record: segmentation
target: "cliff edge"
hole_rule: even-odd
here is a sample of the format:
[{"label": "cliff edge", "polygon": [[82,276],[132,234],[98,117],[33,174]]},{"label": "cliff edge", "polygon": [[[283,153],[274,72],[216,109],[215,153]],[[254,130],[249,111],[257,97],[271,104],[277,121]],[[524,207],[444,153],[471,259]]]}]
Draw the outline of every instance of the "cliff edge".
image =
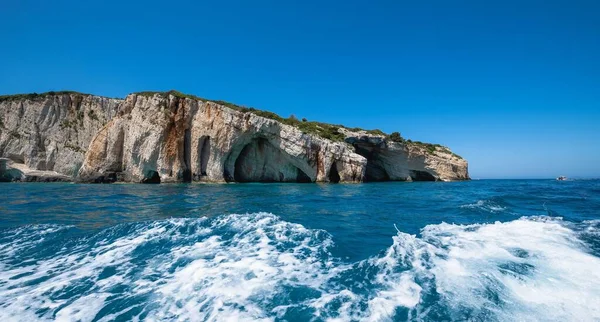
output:
[{"label": "cliff edge", "polygon": [[335,125],[281,118],[273,113],[240,107],[226,102],[212,101],[172,91],[165,93],[133,93],[123,100],[69,92],[5,96],[0,96],[0,156],[9,159],[11,164],[17,164],[24,178],[28,171],[42,171],[68,177],[81,182],[141,182],[145,183],[172,182],[338,182],[468,180],[468,163],[443,146],[405,140],[398,136],[389,136],[379,131],[367,131]]}]

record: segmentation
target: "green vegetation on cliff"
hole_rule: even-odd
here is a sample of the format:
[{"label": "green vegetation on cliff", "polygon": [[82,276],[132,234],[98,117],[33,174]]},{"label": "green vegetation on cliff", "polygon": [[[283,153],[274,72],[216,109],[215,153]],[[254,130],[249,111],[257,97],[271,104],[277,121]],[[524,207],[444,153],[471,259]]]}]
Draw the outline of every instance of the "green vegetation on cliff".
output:
[{"label": "green vegetation on cliff", "polygon": [[460,155],[456,154],[449,150],[449,148],[439,144],[426,143],[419,141],[413,141],[409,139],[410,140],[406,140],[406,143],[410,145],[417,146],[423,148],[429,152],[430,154],[434,154],[437,151],[450,154],[460,159],[463,159]]},{"label": "green vegetation on cliff", "polygon": [[0,95],[0,102],[8,101],[25,100],[33,100],[40,99],[44,98],[48,96],[61,95],[67,94],[69,95],[73,94],[78,95],[92,95],[90,94],[82,93],[74,91],[48,91],[50,92],[40,93],[17,94],[11,95]]},{"label": "green vegetation on cliff", "polygon": [[394,142],[404,142],[404,140],[401,136],[399,132],[394,132],[389,135],[386,137],[390,140]]},{"label": "green vegetation on cliff", "polygon": [[[164,97],[171,95],[175,97],[192,99],[211,102],[228,107],[235,110],[245,113],[252,113],[258,116],[271,119],[285,124],[297,127],[302,131],[308,134],[314,134],[333,141],[343,141],[345,137],[344,133],[339,132],[340,128],[345,128],[341,125],[335,125],[312,121],[308,121],[304,118],[301,122],[293,115],[287,118],[284,118],[275,113],[248,107],[240,106],[229,102],[218,100],[212,100],[171,90],[167,92],[139,92],[134,94],[150,97],[158,94]],[[373,130],[382,133],[380,130]],[[360,129],[351,129],[354,130],[362,130]]]}]

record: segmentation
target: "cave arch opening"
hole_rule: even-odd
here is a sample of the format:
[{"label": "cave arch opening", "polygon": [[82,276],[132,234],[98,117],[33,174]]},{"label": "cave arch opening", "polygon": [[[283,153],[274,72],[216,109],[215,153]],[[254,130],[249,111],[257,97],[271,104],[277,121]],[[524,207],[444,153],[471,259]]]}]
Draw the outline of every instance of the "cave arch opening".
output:
[{"label": "cave arch opening", "polygon": [[329,172],[328,178],[330,183],[339,183],[341,179],[339,173],[337,166],[337,162],[334,161],[331,166]]},{"label": "cave arch opening", "polygon": [[158,172],[153,170],[149,170],[145,172],[144,177],[142,181],[142,183],[149,184],[159,184],[161,181],[160,176]]},{"label": "cave arch opening", "polygon": [[381,152],[381,148],[362,144],[354,144],[355,150],[358,154],[366,158],[367,160],[366,169],[364,177],[364,182],[374,182],[389,181],[390,177],[385,168],[383,160],[384,156]]},{"label": "cave arch opening", "polygon": [[376,182],[389,181],[390,178],[384,166],[379,163],[377,159],[372,159],[367,161],[366,169],[365,174],[365,182]]},{"label": "cave arch opening", "polygon": [[414,170],[410,170],[410,175],[413,181],[437,181],[436,177],[430,173],[426,171]]},{"label": "cave arch opening", "polygon": [[210,156],[211,149],[210,140],[210,136],[202,136],[198,142],[198,163],[197,168],[199,176],[207,176],[207,169]]},{"label": "cave arch opening", "polygon": [[[312,182],[312,179],[303,171],[292,163],[291,159],[285,152],[265,138],[254,138],[242,148],[234,163],[233,172],[233,181],[240,182],[292,182],[305,183]],[[226,179],[232,174],[226,169],[224,175]]]},{"label": "cave arch opening", "polygon": [[299,183],[311,183],[312,181],[308,175],[301,170],[302,169],[297,168],[296,182]]}]

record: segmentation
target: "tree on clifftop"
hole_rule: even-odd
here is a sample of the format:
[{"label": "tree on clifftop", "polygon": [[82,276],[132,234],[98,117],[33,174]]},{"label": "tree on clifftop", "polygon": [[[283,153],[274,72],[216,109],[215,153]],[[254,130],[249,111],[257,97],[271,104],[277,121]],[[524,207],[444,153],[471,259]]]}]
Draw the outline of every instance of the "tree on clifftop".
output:
[{"label": "tree on clifftop", "polygon": [[402,138],[400,133],[398,132],[392,132],[388,137],[388,139],[394,142],[403,142],[403,138]]}]

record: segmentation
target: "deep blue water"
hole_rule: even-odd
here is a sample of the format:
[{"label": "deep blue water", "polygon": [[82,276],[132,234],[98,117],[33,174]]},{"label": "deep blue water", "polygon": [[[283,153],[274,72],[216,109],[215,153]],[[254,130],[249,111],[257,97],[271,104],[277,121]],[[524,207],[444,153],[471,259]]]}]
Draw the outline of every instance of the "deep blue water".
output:
[{"label": "deep blue water", "polygon": [[317,184],[204,184],[160,185],[0,184],[0,318],[9,321],[63,320],[68,321],[188,320],[343,321],[431,321],[448,320],[503,321],[525,320],[598,321],[600,317],[600,181],[508,180],[484,180],[465,182],[437,183],[432,182],[323,185]]}]

